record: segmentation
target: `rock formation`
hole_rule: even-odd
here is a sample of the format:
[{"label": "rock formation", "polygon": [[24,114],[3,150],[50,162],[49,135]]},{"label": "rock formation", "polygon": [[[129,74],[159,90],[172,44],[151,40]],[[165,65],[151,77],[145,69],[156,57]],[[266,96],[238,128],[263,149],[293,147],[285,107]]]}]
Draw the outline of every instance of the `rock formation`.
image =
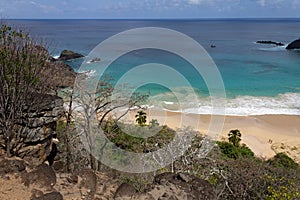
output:
[{"label": "rock formation", "polygon": [[300,39],[298,39],[294,41],[289,44],[289,45],[285,48],[289,50],[296,49],[300,49]]},{"label": "rock formation", "polygon": [[283,46],[286,45],[280,42],[268,41],[258,41],[255,43],[262,44],[272,44],[278,46]]},{"label": "rock formation", "polygon": [[[56,123],[60,115],[63,111],[63,101],[60,97],[49,95],[44,95],[39,97],[42,101],[37,104],[32,106],[26,111],[24,111],[23,116],[15,126],[15,132],[14,136],[12,140],[13,151],[15,155],[23,159],[31,164],[36,166],[42,164],[55,149],[53,149],[53,137],[55,137]],[[2,134],[0,129],[0,144],[4,144],[5,142]]]},{"label": "rock formation", "polygon": [[83,55],[70,50],[63,50],[60,55],[58,59],[59,60],[63,61],[79,58],[84,57]]}]

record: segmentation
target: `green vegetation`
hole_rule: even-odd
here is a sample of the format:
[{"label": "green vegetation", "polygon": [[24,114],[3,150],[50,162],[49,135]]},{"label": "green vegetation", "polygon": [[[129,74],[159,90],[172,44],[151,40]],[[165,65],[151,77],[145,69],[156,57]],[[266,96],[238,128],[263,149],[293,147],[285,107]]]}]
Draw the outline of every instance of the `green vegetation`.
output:
[{"label": "green vegetation", "polygon": [[230,143],[232,143],[235,147],[239,147],[239,144],[241,140],[241,132],[237,129],[233,130],[231,130],[228,135],[229,137],[228,139]]},{"label": "green vegetation", "polygon": [[[203,158],[203,135],[188,128],[178,130],[182,136],[195,135],[194,139],[187,151],[168,166],[164,167],[153,174],[136,175],[132,176],[127,174],[122,181],[130,183],[140,192],[144,191],[148,184],[152,182],[153,175],[158,172],[183,172],[192,174],[211,183],[218,199],[266,199],[270,200],[283,199],[300,199],[300,166],[284,153],[279,153],[272,159],[266,161],[255,157],[253,152],[245,145],[240,145],[242,133],[238,129],[229,131],[228,142],[215,142],[217,144],[207,156]],[[29,35],[3,24],[0,29],[0,127],[1,138],[5,141],[1,147],[6,149],[8,156],[15,154],[13,150],[20,141],[15,142],[13,127],[23,116],[22,112],[29,109],[28,101],[35,102],[33,98],[37,93],[41,94],[45,87],[43,77],[40,72],[44,69],[48,54],[41,47],[37,47],[35,41],[30,39]],[[153,152],[171,143],[176,135],[176,131],[166,126],[160,126],[157,120],[153,119],[146,126],[147,118],[145,111],[139,111],[135,117],[138,125],[121,123],[116,119],[110,118],[110,114],[113,110],[126,105],[131,108],[143,100],[143,96],[136,95],[129,102],[127,98],[121,99],[122,93],[118,98],[122,100],[120,105],[112,105],[111,97],[114,89],[110,83],[104,81],[99,83],[96,98],[96,108],[92,112],[97,114],[99,128],[101,127],[108,139],[118,147],[131,152]],[[66,113],[66,117],[57,126],[58,139],[61,141],[58,145],[60,160],[65,167],[64,171],[73,172],[88,166],[95,170],[112,171],[99,163],[84,147],[73,122],[72,98],[75,97],[76,103],[80,103],[86,108],[85,112],[90,111],[90,101],[82,101],[70,93],[70,108]],[[123,163],[129,160],[122,155],[115,155],[113,159]],[[89,133],[89,126],[83,126],[82,135]],[[172,148],[168,148],[170,157],[175,158]],[[187,137],[182,137],[178,144],[182,145]],[[106,144],[104,140],[99,142],[96,138],[95,144]],[[113,171],[116,177],[121,177],[119,172]],[[90,142],[91,148],[103,148],[98,146],[94,147]],[[94,101],[95,99],[87,99]]]},{"label": "green vegetation", "polygon": [[245,144],[241,145],[239,144],[241,140],[241,136],[242,136],[240,131],[236,129],[237,130],[231,130],[228,135],[229,136],[228,140],[230,141],[228,142],[222,141],[217,143],[220,149],[224,156],[229,157],[227,158],[237,159],[240,157],[254,157],[254,154]]},{"label": "green vegetation", "polygon": [[139,110],[135,116],[136,120],[136,122],[141,126],[145,126],[147,119],[146,113],[142,110],[140,110],[140,112]]},{"label": "green vegetation", "polygon": [[[45,72],[47,63],[48,53],[44,46],[45,46],[42,42],[38,42],[29,36],[29,33],[26,33],[18,29],[7,25],[1,22],[0,25],[0,109],[0,133],[5,141],[4,149],[5,149],[8,157],[18,154],[16,146],[17,147],[21,139],[16,137],[17,133],[14,129],[16,125],[20,122],[26,111],[33,106],[37,108],[37,104],[41,103],[42,99],[41,96],[47,91],[47,77],[49,78]],[[22,140],[27,140],[23,138]]]},{"label": "green vegetation", "polygon": [[298,169],[299,167],[299,165],[292,159],[287,155],[284,153],[279,153],[275,155],[274,158],[269,160],[268,162],[272,165],[276,167],[279,167],[287,169]]}]

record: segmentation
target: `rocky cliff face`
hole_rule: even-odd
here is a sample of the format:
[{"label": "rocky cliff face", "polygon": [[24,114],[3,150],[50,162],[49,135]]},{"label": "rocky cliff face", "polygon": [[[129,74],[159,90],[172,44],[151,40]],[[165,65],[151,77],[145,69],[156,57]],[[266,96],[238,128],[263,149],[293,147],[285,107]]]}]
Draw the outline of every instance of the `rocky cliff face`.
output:
[{"label": "rocky cliff face", "polygon": [[[28,162],[33,165],[38,165],[42,163],[48,159],[51,154],[53,154],[55,144],[53,143],[53,139],[56,135],[55,133],[57,121],[60,115],[63,111],[63,100],[56,96],[48,95],[44,95],[38,98],[42,99],[41,103],[31,107],[24,113],[22,118],[14,128],[15,132],[12,142],[13,149],[14,155],[22,158]],[[0,131],[0,145],[5,143],[0,130]]]}]

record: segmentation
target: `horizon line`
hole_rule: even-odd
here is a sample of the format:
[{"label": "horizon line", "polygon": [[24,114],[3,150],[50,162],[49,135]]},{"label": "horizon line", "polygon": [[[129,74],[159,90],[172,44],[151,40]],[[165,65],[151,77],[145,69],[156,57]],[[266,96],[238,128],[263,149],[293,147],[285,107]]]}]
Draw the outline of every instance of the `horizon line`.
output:
[{"label": "horizon line", "polygon": [[296,19],[300,19],[300,17],[222,17],[205,17],[201,18],[5,18],[1,20],[171,20],[169,21],[174,20],[255,20],[253,19],[260,20],[279,20]]}]

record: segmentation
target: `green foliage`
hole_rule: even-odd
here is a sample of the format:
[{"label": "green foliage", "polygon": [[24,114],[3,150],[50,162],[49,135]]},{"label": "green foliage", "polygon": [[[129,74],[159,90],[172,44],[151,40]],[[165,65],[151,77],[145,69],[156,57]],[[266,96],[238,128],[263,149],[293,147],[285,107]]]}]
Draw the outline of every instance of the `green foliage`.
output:
[{"label": "green foliage", "polygon": [[270,164],[276,167],[286,168],[293,169],[298,169],[299,167],[299,165],[292,159],[287,155],[284,153],[279,153],[275,155],[274,158],[273,158],[267,161],[270,163]]},{"label": "green foliage", "polygon": [[267,181],[268,185],[267,190],[266,200],[279,200],[283,199],[288,200],[300,199],[300,179],[296,177],[290,178],[289,179],[285,177],[277,177],[273,175],[267,175],[263,178]]},{"label": "green foliage", "polygon": [[240,140],[241,142],[241,132],[237,129],[233,130],[231,130],[228,135],[229,137],[228,139],[230,143],[231,143],[235,146],[238,147],[239,145]]},{"label": "green foliage", "polygon": [[141,178],[135,177],[131,177],[127,176],[123,178],[123,183],[128,183],[132,185],[138,193],[139,192],[144,192],[147,187],[148,184],[149,186],[149,182]]},{"label": "green foliage", "polygon": [[138,111],[136,115],[135,114],[136,121],[140,126],[144,126],[145,125],[147,120],[146,121],[147,117],[146,114],[143,110],[139,110],[141,111]]},{"label": "green foliage", "polygon": [[[46,93],[46,76],[44,70],[46,67],[46,61],[48,57],[48,52],[43,46],[43,44],[29,37],[29,33],[24,33],[20,30],[16,28],[13,28],[1,22],[0,27],[0,104],[0,127],[4,135],[5,145],[7,156],[16,155],[18,151],[16,147],[21,139],[16,137],[14,127],[23,116],[25,111],[33,107],[37,109],[42,100],[41,96]],[[22,141],[27,140],[22,137]]]},{"label": "green foliage", "polygon": [[218,145],[223,155],[229,158],[234,159],[238,159],[240,157],[254,157],[254,153],[245,145],[239,146],[235,146],[231,143],[227,142],[217,142]]},{"label": "green foliage", "polygon": [[160,126],[159,125],[159,123],[157,119],[153,119],[149,122],[149,127],[151,128]]}]

